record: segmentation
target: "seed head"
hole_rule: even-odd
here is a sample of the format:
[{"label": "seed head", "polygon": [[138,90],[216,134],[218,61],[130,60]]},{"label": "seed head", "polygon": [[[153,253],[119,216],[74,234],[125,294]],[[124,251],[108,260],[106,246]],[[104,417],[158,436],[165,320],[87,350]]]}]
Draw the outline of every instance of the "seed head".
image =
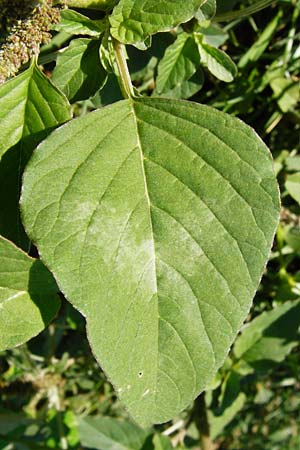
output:
[{"label": "seed head", "polygon": [[53,7],[52,0],[44,0],[40,1],[32,0],[0,0],[0,33],[5,39],[0,49],[0,84],[17,73],[20,67],[29,61],[33,55],[37,55],[41,44],[48,43],[51,38],[50,30],[52,25],[58,22],[60,18],[59,8]]}]

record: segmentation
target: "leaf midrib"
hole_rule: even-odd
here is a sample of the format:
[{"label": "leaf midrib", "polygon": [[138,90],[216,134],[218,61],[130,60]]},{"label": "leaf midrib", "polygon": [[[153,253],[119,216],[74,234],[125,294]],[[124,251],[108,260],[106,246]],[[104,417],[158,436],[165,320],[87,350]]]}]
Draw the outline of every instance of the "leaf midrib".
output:
[{"label": "leaf midrib", "polygon": [[152,257],[155,280],[156,302],[156,307],[157,319],[156,323],[157,331],[157,337],[156,341],[157,345],[156,358],[155,384],[155,390],[154,388],[155,396],[155,405],[156,403],[158,378],[159,366],[158,360],[159,354],[159,320],[160,320],[158,304],[158,294],[157,271],[157,262],[155,244],[153,225],[153,220],[151,210],[151,203],[147,183],[146,173],[144,161],[144,155],[143,151],[140,137],[138,124],[136,110],[135,112],[134,99],[132,102],[132,107],[133,119],[136,131],[137,139],[137,146],[139,151],[141,168],[143,178],[145,195],[147,200],[149,217],[150,230],[152,242]]}]

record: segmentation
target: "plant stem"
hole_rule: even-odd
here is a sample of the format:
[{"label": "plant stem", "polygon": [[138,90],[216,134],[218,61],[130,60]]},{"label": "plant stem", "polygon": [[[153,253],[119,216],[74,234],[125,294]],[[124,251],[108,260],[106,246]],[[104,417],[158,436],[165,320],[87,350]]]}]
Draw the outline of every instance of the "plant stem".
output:
[{"label": "plant stem", "polygon": [[214,446],[212,441],[210,437],[209,422],[208,423],[207,409],[205,399],[205,394],[203,391],[195,401],[193,412],[193,419],[198,430],[200,435],[200,444],[202,450],[213,450]]},{"label": "plant stem", "polygon": [[261,10],[269,6],[273,3],[274,3],[274,0],[258,0],[257,2],[252,5],[241,10],[235,11],[230,11],[222,14],[216,15],[213,19],[214,22],[222,22],[231,21],[237,19],[241,19],[260,11]]},{"label": "plant stem", "polygon": [[119,42],[113,38],[112,39],[113,45],[115,53],[116,61],[118,67],[119,75],[119,80],[121,89],[124,97],[127,98],[131,98],[135,97],[130,75],[128,68],[124,51],[124,45]]},{"label": "plant stem", "polygon": [[287,69],[289,60],[290,60],[291,56],[297,29],[297,23],[300,12],[300,1],[297,1],[297,4],[296,1],[294,6],[295,6],[292,18],[291,26],[289,32],[284,54],[283,57],[284,65],[285,69]]}]

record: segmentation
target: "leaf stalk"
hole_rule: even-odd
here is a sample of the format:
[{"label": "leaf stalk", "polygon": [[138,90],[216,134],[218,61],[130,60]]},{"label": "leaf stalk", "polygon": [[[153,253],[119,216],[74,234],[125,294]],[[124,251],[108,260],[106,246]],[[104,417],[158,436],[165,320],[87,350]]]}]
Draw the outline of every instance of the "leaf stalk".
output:
[{"label": "leaf stalk", "polygon": [[124,49],[124,45],[118,41],[112,38],[113,46],[115,53],[116,61],[119,73],[119,82],[124,98],[132,98],[135,96],[133,87],[132,83],[126,60]]},{"label": "leaf stalk", "polygon": [[193,411],[193,418],[200,435],[200,442],[201,450],[214,450],[215,447],[211,439],[210,434],[210,430],[207,412],[207,408],[205,400],[205,392],[202,392],[195,401]]}]

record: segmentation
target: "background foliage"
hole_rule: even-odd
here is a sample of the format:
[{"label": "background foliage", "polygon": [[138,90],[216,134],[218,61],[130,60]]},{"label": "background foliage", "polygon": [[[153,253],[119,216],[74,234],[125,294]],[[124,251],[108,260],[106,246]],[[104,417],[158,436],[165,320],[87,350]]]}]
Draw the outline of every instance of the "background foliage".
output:
[{"label": "background foliage", "polygon": [[[188,25],[183,31],[178,42],[181,58],[188,59],[188,72],[169,73],[166,57],[174,49],[175,33],[165,33],[154,36],[151,48],[144,51],[128,47],[129,65],[135,88],[142,94],[166,95],[192,99],[238,116],[257,130],[272,151],[281,191],[282,205],[281,219],[270,260],[244,329],[206,395],[211,433],[218,449],[298,449],[300,445],[299,343],[300,305],[297,299],[300,295],[300,124],[299,91],[300,56],[299,1],[278,1],[272,6],[250,17],[215,23],[208,28],[203,24],[202,34],[206,40],[202,45],[207,68],[201,67],[195,55]],[[1,386],[0,427],[0,449],[16,450],[61,448],[128,449],[139,450],[143,448],[159,449],[199,447],[194,406],[169,423],[145,431],[130,423],[127,413],[118,402],[111,387],[92,356],[86,337],[84,319],[62,298],[62,306],[56,318],[46,330],[27,344],[0,354]],[[101,15],[94,30],[87,20],[85,31],[75,29],[74,18],[66,15],[65,20],[56,26],[57,31],[51,42],[42,49],[40,60],[45,72],[69,98],[77,116],[122,98],[113,72],[113,61],[107,59],[109,42],[102,41],[102,62],[98,56],[97,44],[91,39],[101,25]],[[219,2],[219,14],[225,2],[228,10],[252,3],[232,1]],[[103,89],[105,74],[102,66],[106,62],[111,72]],[[95,63],[103,76],[95,79]],[[84,36],[75,41],[70,35],[77,33]],[[72,56],[72,67],[65,67],[69,64],[68,51]],[[57,49],[70,45],[63,53],[57,53]],[[230,55],[231,61],[224,57],[223,51]],[[175,77],[181,80],[179,89]],[[212,47],[221,50],[217,55]],[[51,61],[55,55],[57,66]]]}]

